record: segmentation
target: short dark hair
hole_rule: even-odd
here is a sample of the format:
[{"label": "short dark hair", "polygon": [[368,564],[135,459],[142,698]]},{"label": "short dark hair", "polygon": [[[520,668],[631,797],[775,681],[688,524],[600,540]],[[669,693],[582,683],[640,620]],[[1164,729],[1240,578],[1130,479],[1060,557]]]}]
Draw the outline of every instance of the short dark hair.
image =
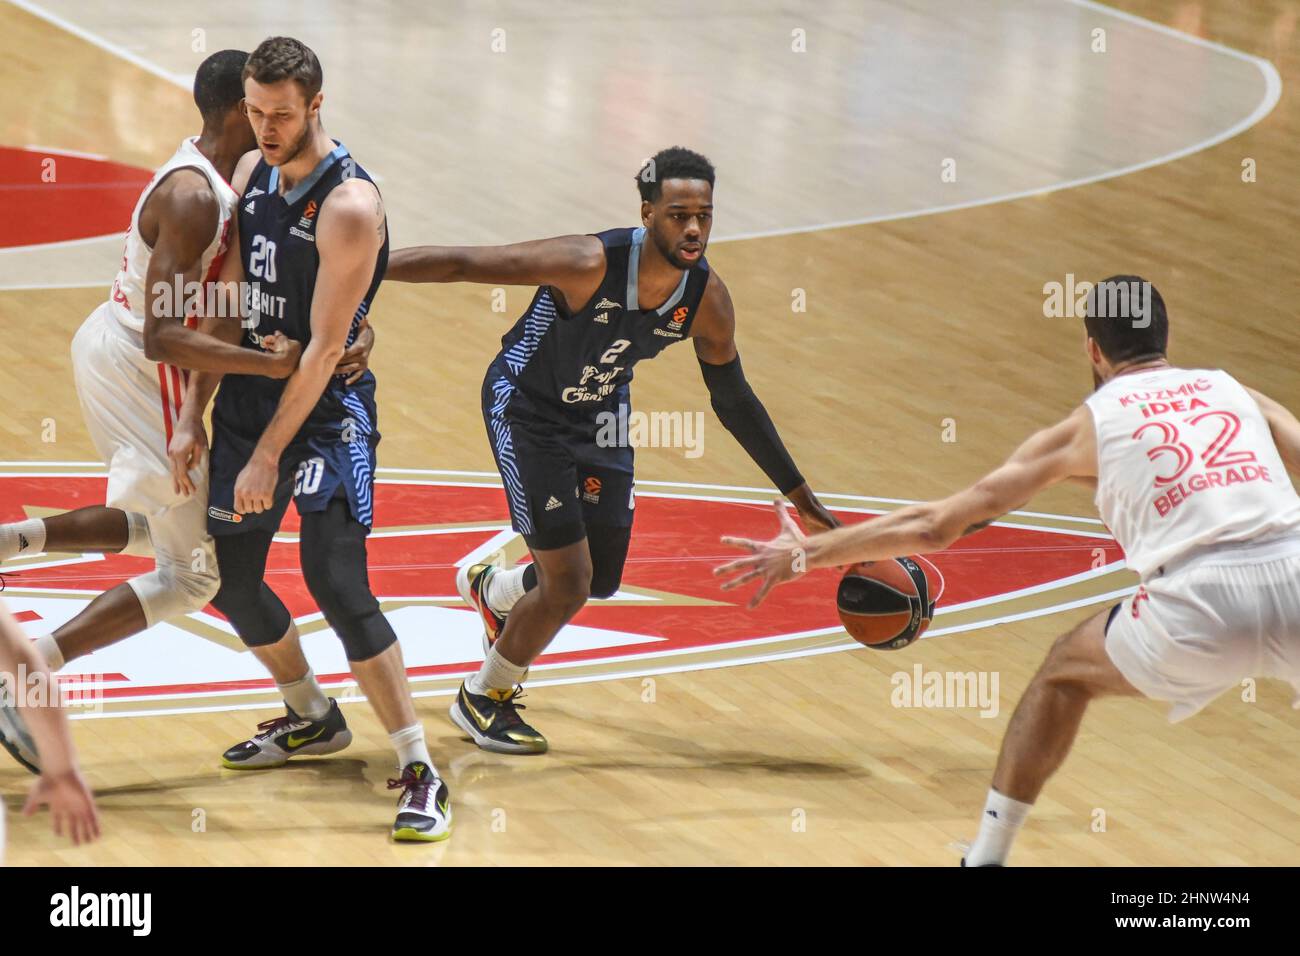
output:
[{"label": "short dark hair", "polygon": [[1111,363],[1126,362],[1141,358],[1164,356],[1167,350],[1168,334],[1168,320],[1164,299],[1151,283],[1136,275],[1116,275],[1100,281],[1088,292],[1085,324],[1088,335],[1097,342],[1104,357]]},{"label": "short dark hair", "polygon": [[244,51],[230,49],[217,52],[206,58],[200,65],[195,75],[193,91],[194,101],[204,120],[215,119],[237,106],[243,96],[242,74],[249,55]]},{"label": "short dark hair", "polygon": [[712,188],[715,180],[715,169],[707,158],[700,154],[684,147],[674,146],[658,152],[643,164],[636,177],[639,192],[643,201],[653,202],[662,194],[662,182],[669,179],[695,179],[707,181]]},{"label": "short dark hair", "polygon": [[300,41],[287,37],[270,37],[261,42],[249,57],[243,72],[243,79],[252,78],[260,84],[272,84],[291,79],[298,84],[309,103],[322,88],[323,73],[319,60],[313,51]]}]

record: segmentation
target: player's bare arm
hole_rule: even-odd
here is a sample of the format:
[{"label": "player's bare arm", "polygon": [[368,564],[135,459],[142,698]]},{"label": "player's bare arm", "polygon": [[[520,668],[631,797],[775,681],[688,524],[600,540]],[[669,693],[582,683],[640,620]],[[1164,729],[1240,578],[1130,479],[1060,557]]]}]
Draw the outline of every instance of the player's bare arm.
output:
[{"label": "player's bare arm", "polygon": [[799,477],[768,415],[744,377],[735,341],[735,318],[734,307],[724,282],[716,272],[711,272],[697,315],[690,332],[715,413],[755,462],[776,484],[794,485],[780,489],[795,506],[804,522],[813,530],[827,530],[837,526],[838,522],[818,500],[807,483]]},{"label": "player's bare arm", "polygon": [[1066,419],[1029,437],[1003,464],[971,486],[947,498],[908,506],[876,519],[816,535],[804,536],[777,503],[780,533],[768,542],[724,536],[723,543],[751,552],[749,556],[715,568],[714,575],[734,575],[722,585],[725,591],[758,579],[761,585],[750,606],[758,605],[774,585],[787,582],[806,570],[886,559],[902,555],[942,551],[964,535],[980,529],[1028,502],[1039,492],[1071,477],[1086,481],[1097,474],[1095,432],[1090,411],[1082,405]]},{"label": "player's bare arm", "polygon": [[[4,604],[0,602],[0,673],[25,676],[12,684],[16,691],[18,708],[22,709],[40,755],[41,774],[30,790],[24,813],[31,816],[41,805],[49,804],[55,833],[61,836],[66,831],[76,845],[99,837],[99,820],[93,796],[79,769],[67,719],[57,700],[54,679],[33,644],[17,625]],[[43,686],[49,689],[46,699],[38,702],[24,697],[29,688]]]},{"label": "player's bare arm", "polygon": [[1247,391],[1255,400],[1268,423],[1275,443],[1283,461],[1289,472],[1300,477],[1300,422],[1286,407],[1257,391],[1247,387]]},{"label": "player's bare arm", "polygon": [[280,456],[320,398],[346,350],[346,341],[353,318],[373,276],[375,259],[383,243],[384,210],[378,191],[367,181],[356,178],[333,189],[321,207],[317,236],[320,266],[311,306],[311,338],[302,355],[297,369],[287,382],[276,412],[236,482],[235,505],[240,513],[258,513],[272,506]]},{"label": "player's bare arm", "polygon": [[390,254],[385,279],[408,282],[470,282],[503,285],[546,285],[558,290],[571,311],[579,309],[594,295],[605,273],[605,256],[601,241],[594,236],[570,235],[505,245],[468,247],[442,246],[423,246],[400,249]]},{"label": "player's bare arm", "polygon": [[153,247],[146,278],[145,322],[143,336],[146,355],[150,359],[187,369],[264,375],[275,378],[286,378],[294,368],[297,353],[291,348],[277,353],[257,352],[214,339],[184,325],[185,286],[202,281],[201,268],[202,256],[212,239],[218,219],[218,202],[203,176],[186,168],[172,173],[154,190],[141,214],[141,232]]}]

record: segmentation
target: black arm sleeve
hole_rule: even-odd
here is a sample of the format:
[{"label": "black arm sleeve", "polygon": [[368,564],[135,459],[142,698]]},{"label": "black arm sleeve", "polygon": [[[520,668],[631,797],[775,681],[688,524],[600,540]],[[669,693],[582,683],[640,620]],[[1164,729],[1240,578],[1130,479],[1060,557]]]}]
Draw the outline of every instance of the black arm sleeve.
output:
[{"label": "black arm sleeve", "polygon": [[722,423],[752,459],[783,494],[787,494],[805,482],[781,440],[768,414],[745,378],[739,356],[722,366],[700,362],[703,377],[710,394],[712,407]]}]

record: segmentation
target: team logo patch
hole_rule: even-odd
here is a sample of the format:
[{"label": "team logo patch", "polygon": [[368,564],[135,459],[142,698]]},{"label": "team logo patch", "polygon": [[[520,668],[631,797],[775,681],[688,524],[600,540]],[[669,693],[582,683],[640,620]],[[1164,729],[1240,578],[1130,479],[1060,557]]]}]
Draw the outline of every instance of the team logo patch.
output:
[{"label": "team logo patch", "polygon": [[604,309],[609,310],[622,308],[621,304],[612,301],[607,298],[603,298],[595,304],[594,309]]},{"label": "team logo patch", "polygon": [[[729,553],[717,541],[725,533],[765,539],[774,533],[769,494],[717,486],[697,487],[638,480],[637,517],[624,577],[616,595],[589,603],[533,666],[530,686],[598,679],[617,679],[842,651],[872,655],[843,632],[836,608],[837,571],[816,571],[774,591],[755,612],[743,607],[749,596],[722,592],[709,570]],[[415,696],[449,696],[482,661],[481,620],[456,594],[456,568],[485,560],[509,567],[527,559],[526,545],[510,524],[505,494],[496,476],[380,469],[374,491],[375,527],[367,542],[370,583],[400,641]],[[1036,514],[1009,517],[932,557],[948,584],[933,625],[918,644],[900,653],[924,655],[927,640],[1087,605],[1114,602],[1132,591],[1134,576],[1122,570],[1122,552],[1097,520]],[[273,682],[220,614],[211,606],[79,659],[62,679],[101,700],[104,713],[126,715],[281,705]],[[153,569],[153,559],[124,555],[23,554],[0,567],[9,606],[30,634],[47,633],[68,621],[102,591]],[[299,628],[306,657],[332,695],[347,699],[354,685],[344,652],[303,583],[299,561],[299,518],[291,507],[270,549],[265,580],[287,606]],[[104,502],[103,469],[47,463],[8,466],[0,478],[0,521],[15,521]],[[899,502],[822,493],[821,498],[845,523],[862,520]],[[230,521],[239,516],[213,508],[214,517]]]},{"label": "team logo patch", "polygon": [[305,230],[311,228],[318,209],[318,206],[315,200],[309,200],[306,206],[303,214],[298,223],[298,228]]}]

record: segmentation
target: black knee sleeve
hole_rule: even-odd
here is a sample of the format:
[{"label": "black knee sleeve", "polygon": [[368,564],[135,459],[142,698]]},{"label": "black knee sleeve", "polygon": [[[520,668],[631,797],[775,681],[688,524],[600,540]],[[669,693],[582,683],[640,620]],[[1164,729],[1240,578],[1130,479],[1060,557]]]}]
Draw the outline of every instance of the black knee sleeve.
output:
[{"label": "black knee sleeve", "polygon": [[303,515],[301,525],[300,554],[304,578],[312,595],[327,621],[342,641],[348,661],[359,662],[375,657],[397,641],[395,633],[387,621],[369,587],[366,551],[366,528],[352,517],[346,500],[335,498],[325,511]]},{"label": "black knee sleeve", "polygon": [[631,527],[620,527],[605,525],[593,525],[588,528],[588,544],[592,565],[591,597],[604,598],[614,595],[619,587],[630,542]]},{"label": "black knee sleeve", "polygon": [[270,645],[280,640],[286,633],[292,621],[289,611],[264,581],[266,560],[273,536],[273,531],[255,531],[241,534],[216,536],[214,540],[221,581],[219,591],[211,602],[230,622],[245,645],[251,647]]}]

